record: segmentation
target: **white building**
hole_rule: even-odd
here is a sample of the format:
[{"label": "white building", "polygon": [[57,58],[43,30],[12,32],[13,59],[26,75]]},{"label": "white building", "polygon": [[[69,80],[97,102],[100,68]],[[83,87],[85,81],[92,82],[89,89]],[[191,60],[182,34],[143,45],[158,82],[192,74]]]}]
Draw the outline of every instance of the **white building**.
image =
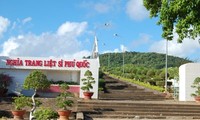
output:
[{"label": "white building", "polygon": [[[84,74],[86,70],[90,70],[93,74],[94,79],[95,77],[96,82],[92,91],[94,92],[93,98],[97,98],[98,94],[98,67],[99,63],[98,63],[97,59],[56,59],[29,57],[8,57],[2,56],[1,58],[0,56],[1,61],[0,62],[0,72],[8,74],[13,77],[13,81],[10,87],[10,92],[15,90],[16,88],[15,87],[16,83],[19,84],[23,84],[24,81],[31,71],[36,70],[40,70],[47,75],[48,79],[51,80],[56,81],[60,81],[75,82],[80,83],[81,87],[82,83],[81,79],[84,78]],[[81,99],[83,97],[82,92],[80,89],[80,95]]]},{"label": "white building", "polygon": [[196,77],[200,77],[200,64],[198,63],[186,63],[188,64],[181,65],[179,68],[179,101],[194,101],[194,97],[191,96],[191,93],[194,93],[195,89],[191,87],[192,84]]}]

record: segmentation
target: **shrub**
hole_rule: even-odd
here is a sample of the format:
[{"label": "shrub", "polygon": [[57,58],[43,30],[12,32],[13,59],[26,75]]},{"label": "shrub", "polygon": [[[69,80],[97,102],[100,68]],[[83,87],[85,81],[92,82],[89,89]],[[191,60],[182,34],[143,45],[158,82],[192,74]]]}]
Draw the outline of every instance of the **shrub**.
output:
[{"label": "shrub", "polygon": [[200,77],[196,77],[198,78],[194,78],[196,79],[194,80],[192,85],[190,86],[193,88],[195,88],[195,93],[193,93],[190,95],[195,97],[196,96],[200,96]]},{"label": "shrub", "polygon": [[3,73],[0,73],[0,88],[2,88],[7,89],[7,88],[10,84],[11,83],[13,78],[7,74]]},{"label": "shrub", "polygon": [[100,71],[99,69],[99,78],[103,78],[104,74],[101,69]]},{"label": "shrub", "polygon": [[105,89],[105,80],[103,79],[99,79],[99,91],[104,91]]},{"label": "shrub", "polygon": [[23,108],[28,106],[29,107],[33,106],[32,105],[31,99],[28,97],[24,96],[20,96],[18,97],[13,97],[14,101],[12,103],[14,106],[16,110],[22,110]]},{"label": "shrub", "polygon": [[60,95],[56,97],[56,105],[60,108],[64,110],[69,110],[70,106],[71,108],[74,102],[73,101],[68,99],[68,98],[73,96],[72,93],[71,93],[67,91],[69,88],[69,86],[65,83],[63,84],[61,84],[60,87],[61,91]]},{"label": "shrub", "polygon": [[36,119],[37,120],[49,120],[53,118],[58,118],[58,116],[57,112],[56,112],[50,108],[40,107],[42,108],[37,109],[34,113],[34,115]]},{"label": "shrub", "polygon": [[60,80],[58,81],[50,81],[50,84],[58,84],[58,85],[66,83],[66,84],[71,85],[79,85],[79,83],[71,81],[71,82]]}]

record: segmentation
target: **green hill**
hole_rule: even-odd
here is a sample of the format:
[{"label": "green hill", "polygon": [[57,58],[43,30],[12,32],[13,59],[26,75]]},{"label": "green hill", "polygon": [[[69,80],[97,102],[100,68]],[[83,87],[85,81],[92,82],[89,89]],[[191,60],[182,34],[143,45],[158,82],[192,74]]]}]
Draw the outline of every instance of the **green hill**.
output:
[{"label": "green hill", "polygon": [[[161,69],[165,67],[165,54],[155,53],[154,52],[150,53],[131,52],[130,52],[125,52],[124,55],[124,64],[130,64],[142,66],[150,68]],[[105,54],[101,54],[100,57],[100,62],[101,66],[112,67],[118,67],[123,65],[123,53],[107,53]],[[190,60],[178,57],[172,56],[168,56],[168,67],[178,67],[183,64],[191,62]]]}]

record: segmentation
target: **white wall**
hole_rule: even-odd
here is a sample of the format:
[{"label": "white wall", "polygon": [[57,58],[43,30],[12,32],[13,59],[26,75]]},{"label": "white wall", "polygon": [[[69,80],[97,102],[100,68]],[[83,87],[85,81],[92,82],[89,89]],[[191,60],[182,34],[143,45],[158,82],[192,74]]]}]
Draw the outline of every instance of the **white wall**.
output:
[{"label": "white wall", "polygon": [[186,64],[185,64],[179,67],[179,101],[194,101],[194,99],[191,95],[191,93],[194,93],[195,89],[191,87],[191,86],[193,82],[196,77],[200,77],[200,64],[198,63],[188,63]]},{"label": "white wall", "polygon": [[[43,70],[46,74],[48,79],[50,80],[57,81],[62,81],[73,82],[71,81],[79,83],[80,81],[79,82],[80,77],[76,77],[79,76],[81,76],[79,74],[75,74],[76,73],[79,73],[79,71],[73,71],[74,74],[73,74],[72,75],[72,71],[62,70],[63,71],[59,70],[49,70],[47,71]],[[75,77],[74,77],[74,75],[75,75],[77,76]]]}]

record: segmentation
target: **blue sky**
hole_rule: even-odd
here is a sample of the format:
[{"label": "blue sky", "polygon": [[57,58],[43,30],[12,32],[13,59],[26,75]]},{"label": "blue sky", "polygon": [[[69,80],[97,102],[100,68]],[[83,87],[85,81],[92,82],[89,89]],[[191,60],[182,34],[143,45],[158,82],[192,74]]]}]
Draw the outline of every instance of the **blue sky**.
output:
[{"label": "blue sky", "polygon": [[[22,56],[45,57],[64,57],[68,58],[77,57],[81,58],[81,57],[90,55],[94,41],[95,34],[98,38],[99,50],[100,53],[111,52],[122,52],[122,48],[128,51],[147,52],[152,52],[165,53],[165,40],[161,37],[162,31],[161,26],[156,25],[157,18],[150,19],[148,11],[142,6],[142,0],[0,0],[0,55],[13,56]],[[193,40],[185,39],[181,45],[176,42],[177,36],[174,32],[174,40],[169,43],[169,54],[185,58],[187,57],[193,60],[200,61],[200,45],[197,40]],[[119,36],[114,36],[115,33]]]}]

